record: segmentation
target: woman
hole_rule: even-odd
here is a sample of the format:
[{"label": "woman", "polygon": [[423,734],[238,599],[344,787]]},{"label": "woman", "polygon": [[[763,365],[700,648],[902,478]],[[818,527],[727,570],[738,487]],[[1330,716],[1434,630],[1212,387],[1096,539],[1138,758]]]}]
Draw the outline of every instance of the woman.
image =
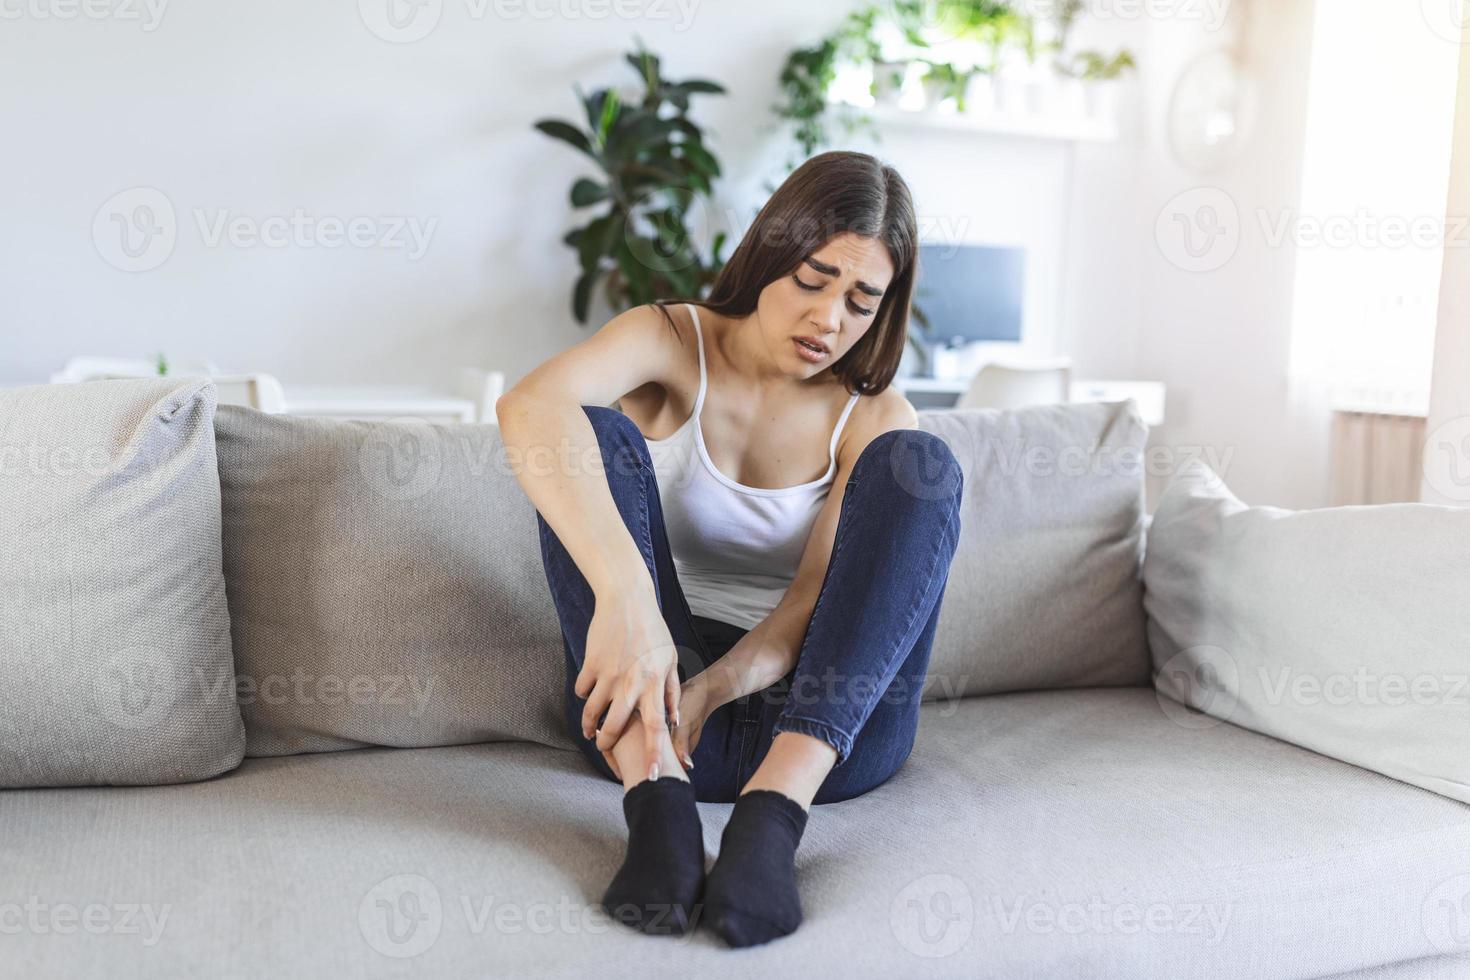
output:
[{"label": "woman", "polygon": [[[647,933],[680,934],[692,927],[698,911],[731,946],[755,945],[791,933],[802,921],[793,860],[811,805],[852,798],[884,782],[904,763],[914,743],[921,690],[959,524],[961,470],[942,440],[919,429],[912,405],[890,384],[903,351],[916,272],[917,233],[910,191],[894,169],[865,154],[833,151],[813,157],[792,173],[761,210],[704,301],[663,301],[622,313],[586,340],[537,367],[496,403],[506,448],[537,511],[545,570],[566,642],[568,731],[597,771],[622,783],[629,838],[623,863],[602,898],[608,914]],[[716,863],[707,875],[697,801],[734,802]]]}]

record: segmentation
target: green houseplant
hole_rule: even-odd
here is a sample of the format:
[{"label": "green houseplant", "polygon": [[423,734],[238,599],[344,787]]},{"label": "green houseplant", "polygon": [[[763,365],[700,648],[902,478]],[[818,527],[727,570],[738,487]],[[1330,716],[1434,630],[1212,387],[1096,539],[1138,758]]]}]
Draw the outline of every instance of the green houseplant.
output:
[{"label": "green houseplant", "polygon": [[597,178],[579,177],[569,191],[570,204],[577,209],[602,206],[603,210],[585,224],[568,232],[563,240],[577,252],[580,272],[572,291],[572,312],[578,322],[585,324],[593,291],[601,282],[608,304],[619,311],[667,296],[701,296],[724,263],[720,255],[726,235],[716,233],[707,256],[693,241],[687,224],[697,211],[708,209],[713,180],[721,174],[720,164],[704,143],[703,131],[688,116],[692,96],[725,93],[723,86],[701,78],[674,82],[663,77],[660,59],[646,50],[640,40],[635,51],[625,57],[642,82],[642,92],[628,99],[612,88],[599,88],[588,94],[575,87],[586,116],[586,128],[560,119],[539,119],[533,128],[584,153],[599,168]]}]

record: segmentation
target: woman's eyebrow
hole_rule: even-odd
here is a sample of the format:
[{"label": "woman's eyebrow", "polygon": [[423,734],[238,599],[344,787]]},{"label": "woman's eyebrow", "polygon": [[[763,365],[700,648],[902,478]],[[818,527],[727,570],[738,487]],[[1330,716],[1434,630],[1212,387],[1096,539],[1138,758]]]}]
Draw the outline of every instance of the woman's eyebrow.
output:
[{"label": "woman's eyebrow", "polygon": [[[832,276],[840,275],[841,271],[839,267],[824,263],[808,255],[804,260],[806,264],[821,274]],[[861,292],[874,297],[880,297],[884,294],[884,290],[859,280],[856,286]]]}]

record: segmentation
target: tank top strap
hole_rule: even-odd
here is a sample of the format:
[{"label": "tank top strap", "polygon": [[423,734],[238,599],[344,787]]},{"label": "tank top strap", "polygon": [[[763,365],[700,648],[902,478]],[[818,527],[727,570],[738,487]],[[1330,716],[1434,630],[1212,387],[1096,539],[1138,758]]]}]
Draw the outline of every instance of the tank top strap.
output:
[{"label": "tank top strap", "polygon": [[697,426],[706,393],[706,367],[701,324],[696,308],[693,304],[685,304],[691,316],[695,331],[698,350],[699,380],[696,398],[693,410],[693,417]]},{"label": "tank top strap", "polygon": [[855,406],[862,393],[854,392],[850,397],[841,414],[832,434],[829,446],[829,457],[830,461],[829,472],[835,471],[836,461],[836,447],[842,430],[851,412]]}]

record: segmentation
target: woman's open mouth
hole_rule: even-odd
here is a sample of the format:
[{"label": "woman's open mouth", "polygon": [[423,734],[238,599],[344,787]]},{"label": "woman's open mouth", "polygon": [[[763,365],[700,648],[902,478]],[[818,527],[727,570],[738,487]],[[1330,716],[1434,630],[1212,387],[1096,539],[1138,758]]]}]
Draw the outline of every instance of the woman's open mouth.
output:
[{"label": "woman's open mouth", "polygon": [[829,356],[828,352],[797,338],[793,338],[793,342],[799,355],[804,359],[813,363],[818,363],[824,360]]}]

